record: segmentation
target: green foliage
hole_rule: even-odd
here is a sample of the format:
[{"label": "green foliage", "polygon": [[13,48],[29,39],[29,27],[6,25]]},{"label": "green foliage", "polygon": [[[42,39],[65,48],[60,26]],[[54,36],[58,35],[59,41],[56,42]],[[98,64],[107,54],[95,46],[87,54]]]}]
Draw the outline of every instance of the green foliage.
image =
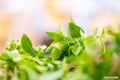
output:
[{"label": "green foliage", "polygon": [[75,24],[73,20],[71,20],[71,22],[69,24],[69,29],[71,37],[76,38],[81,36],[80,33],[80,31],[84,32],[83,29],[82,29],[78,26]]},{"label": "green foliage", "polygon": [[21,43],[22,49],[31,55],[34,56],[36,55],[36,53],[32,46],[32,44],[29,38],[24,34],[23,35],[21,39]]},{"label": "green foliage", "polygon": [[[50,46],[46,47],[45,45],[40,45],[35,48],[34,49],[30,40],[27,35],[23,34],[23,35],[20,41],[18,40],[12,40],[5,49],[3,53],[0,56],[0,80],[109,80],[110,77],[117,78],[116,80],[119,80],[120,78],[120,32],[114,32],[109,30],[108,32],[112,35],[112,39],[106,40],[104,39],[105,33],[104,29],[99,37],[98,35],[97,37],[97,27],[94,31],[92,35],[86,35],[82,29],[73,22],[75,21],[71,21],[69,24],[69,31],[70,35],[69,36],[67,32],[63,25],[61,27],[61,31],[59,32],[47,32],[47,34],[53,41]],[[108,79],[104,78],[108,76]],[[51,54],[46,54],[49,53]],[[113,80],[115,79],[110,79]]]},{"label": "green foliage", "polygon": [[62,40],[63,37],[62,34],[53,32],[46,32],[48,36],[52,39],[56,41],[58,41]]}]

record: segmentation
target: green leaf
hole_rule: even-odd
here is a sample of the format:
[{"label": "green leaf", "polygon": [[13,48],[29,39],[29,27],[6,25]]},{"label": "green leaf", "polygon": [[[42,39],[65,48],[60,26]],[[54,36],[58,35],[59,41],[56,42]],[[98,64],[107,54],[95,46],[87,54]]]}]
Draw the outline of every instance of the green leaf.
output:
[{"label": "green leaf", "polygon": [[117,34],[116,32],[115,39],[115,40],[118,46],[120,46],[120,32],[118,32]]},{"label": "green leaf", "polygon": [[69,28],[70,34],[73,38],[77,38],[81,36],[80,33],[80,31],[84,32],[83,29],[82,29],[72,21],[69,23]]},{"label": "green leaf", "polygon": [[88,54],[93,54],[100,53],[102,48],[102,43],[101,45],[100,39],[94,36],[89,36],[85,39],[84,43],[85,49]]},{"label": "green leaf", "polygon": [[93,35],[96,35],[98,31],[98,27],[96,27],[93,32]]},{"label": "green leaf", "polygon": [[[20,65],[21,75],[20,76],[21,80],[27,80],[25,79],[30,80],[36,80],[37,78],[37,74],[34,69],[32,69],[27,65]],[[32,65],[32,64],[31,63],[31,65]]]},{"label": "green leaf", "polygon": [[49,72],[41,76],[39,80],[57,80],[62,79],[60,78],[64,75],[64,71],[62,70],[57,70],[59,71]]},{"label": "green leaf", "polygon": [[61,24],[60,27],[61,31],[63,35],[63,36],[67,36],[67,32],[64,25]]},{"label": "green leaf", "polygon": [[62,52],[57,48],[53,48],[51,54],[52,52],[52,59],[55,60],[59,58],[61,56]]},{"label": "green leaf", "polygon": [[105,37],[105,30],[103,29],[101,34],[100,37],[103,38]]},{"label": "green leaf", "polygon": [[7,80],[7,76],[0,68],[0,80]]},{"label": "green leaf", "polygon": [[11,60],[13,59],[9,56],[10,55],[5,52],[0,55],[0,60],[7,60],[5,61],[9,60]]},{"label": "green leaf", "polygon": [[50,44],[50,46],[46,48],[48,49],[44,50],[47,52],[51,52],[54,46],[55,42],[54,41]]},{"label": "green leaf", "polygon": [[81,46],[73,45],[75,46],[71,46],[70,48],[73,54],[76,55],[76,56],[80,54],[80,53],[83,49],[83,47]]},{"label": "green leaf", "polygon": [[21,45],[24,51],[25,51],[31,55],[34,56],[36,55],[36,51],[33,49],[32,44],[30,40],[27,36],[28,35],[23,34],[21,41]]},{"label": "green leaf", "polygon": [[52,39],[56,41],[59,41],[63,39],[63,35],[59,33],[53,32],[46,32],[48,36]]},{"label": "green leaf", "polygon": [[73,45],[69,46],[73,54],[77,56],[77,55],[81,54],[80,53],[83,49],[83,41],[81,37],[79,38],[75,38],[74,41],[75,41]]},{"label": "green leaf", "polygon": [[45,56],[44,51],[46,48],[46,46],[44,45],[42,46],[40,46],[36,47],[37,56],[40,58],[46,57]]}]

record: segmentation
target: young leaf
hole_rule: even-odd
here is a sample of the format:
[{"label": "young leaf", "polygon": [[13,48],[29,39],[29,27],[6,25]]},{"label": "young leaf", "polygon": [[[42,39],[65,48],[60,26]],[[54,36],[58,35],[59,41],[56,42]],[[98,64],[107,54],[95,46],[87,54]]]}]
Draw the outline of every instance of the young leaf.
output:
[{"label": "young leaf", "polygon": [[69,27],[70,35],[74,38],[76,38],[81,36],[80,33],[80,31],[84,32],[83,29],[82,29],[72,21],[69,23]]},{"label": "young leaf", "polygon": [[85,49],[88,54],[93,54],[100,53],[102,46],[102,45],[99,38],[98,38],[94,36],[89,36],[85,39],[84,43]]},{"label": "young leaf", "polygon": [[52,39],[56,41],[58,41],[62,40],[63,36],[62,34],[53,32],[46,32],[48,36]]},{"label": "young leaf", "polygon": [[[36,80],[37,78],[37,74],[34,69],[30,68],[30,66],[28,65],[23,65],[25,64],[21,65],[20,64],[20,69],[22,72],[20,76],[21,80],[26,80],[24,79],[31,80]],[[27,76],[24,76],[25,75]]]},{"label": "young leaf", "polygon": [[62,34],[65,36],[67,36],[67,32],[64,25],[61,24],[60,26]]},{"label": "young leaf", "polygon": [[[59,70],[57,71],[51,72],[41,75],[39,80],[58,80],[62,78],[61,77],[64,75],[64,71],[63,70]],[[50,79],[48,79],[48,78],[49,78]]]},{"label": "young leaf", "polygon": [[93,35],[96,35],[98,31],[98,27],[96,27],[93,32]]},{"label": "young leaf", "polygon": [[23,34],[21,41],[21,45],[24,51],[25,51],[31,55],[34,56],[36,55],[36,51],[33,49],[32,44],[30,40],[27,36],[28,35]]},{"label": "young leaf", "polygon": [[102,38],[106,37],[105,36],[105,30],[103,28],[101,35]]},{"label": "young leaf", "polygon": [[80,54],[80,53],[83,49],[83,47],[81,46],[73,45],[75,46],[71,46],[70,48],[73,54],[76,55],[76,56]]},{"label": "young leaf", "polygon": [[41,46],[36,47],[37,56],[40,58],[41,58],[45,57],[44,50],[48,47],[44,45],[43,45]]},{"label": "young leaf", "polygon": [[61,56],[62,52],[57,48],[53,48],[52,51],[52,59],[55,60],[59,58]]}]

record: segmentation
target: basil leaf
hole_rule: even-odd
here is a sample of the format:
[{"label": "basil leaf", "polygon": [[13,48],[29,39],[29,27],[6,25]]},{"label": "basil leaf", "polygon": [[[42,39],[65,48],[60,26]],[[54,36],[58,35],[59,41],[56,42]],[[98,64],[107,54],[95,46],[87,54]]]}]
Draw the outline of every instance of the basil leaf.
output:
[{"label": "basil leaf", "polygon": [[73,45],[75,46],[71,46],[70,48],[73,54],[76,55],[76,56],[80,54],[80,53],[83,49],[83,47],[81,46]]},{"label": "basil leaf", "polygon": [[84,43],[85,49],[88,54],[93,54],[100,53],[102,48],[102,43],[101,45],[100,39],[94,36],[89,36],[85,39]]},{"label": "basil leaf", "polygon": [[[22,72],[20,76],[21,80],[27,80],[25,79],[30,80],[36,80],[37,78],[37,74],[34,69],[30,68],[29,65],[22,65],[21,64],[20,69]],[[25,77],[25,75],[26,75],[26,76]]]},{"label": "basil leaf", "polygon": [[30,40],[27,36],[28,35],[23,34],[21,41],[21,45],[24,51],[25,51],[31,55],[34,56],[36,55],[36,51],[33,49],[32,44]]},{"label": "basil leaf", "polygon": [[[64,71],[62,70],[57,70],[59,71],[55,71],[53,72],[47,73],[41,76],[39,80],[58,80],[62,78],[61,77],[64,75]],[[49,78],[50,79],[48,79],[48,78]]]},{"label": "basil leaf", "polygon": [[80,36],[80,31],[84,32],[83,29],[82,29],[72,21],[69,23],[69,29],[71,37],[76,38],[80,37],[81,35]]},{"label": "basil leaf", "polygon": [[61,56],[62,52],[57,48],[53,48],[52,51],[52,59],[55,60],[59,58]]},{"label": "basil leaf", "polygon": [[59,41],[63,39],[63,35],[59,33],[53,32],[46,32],[49,37],[55,41]]},{"label": "basil leaf", "polygon": [[67,36],[67,32],[64,25],[61,25],[61,33],[64,35],[62,36]]},{"label": "basil leaf", "polygon": [[95,36],[93,35],[97,35],[98,30],[97,26],[94,30],[92,35]]}]

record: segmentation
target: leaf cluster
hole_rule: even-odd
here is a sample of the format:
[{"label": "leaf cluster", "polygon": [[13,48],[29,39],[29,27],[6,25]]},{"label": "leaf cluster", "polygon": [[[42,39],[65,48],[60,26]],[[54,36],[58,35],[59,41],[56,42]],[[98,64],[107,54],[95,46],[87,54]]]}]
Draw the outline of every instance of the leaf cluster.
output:
[{"label": "leaf cluster", "polygon": [[0,56],[0,80],[105,80],[106,75],[107,76],[117,76],[119,80],[120,78],[120,31],[116,32],[109,30],[107,31],[112,35],[112,39],[108,40],[104,39],[105,33],[104,29],[99,37],[97,34],[97,27],[94,31],[93,34],[87,35],[86,34],[82,28],[75,24],[73,20],[71,20],[68,26],[69,29],[67,33],[67,31],[64,26],[61,26],[61,31],[59,32],[46,32],[47,34],[53,41],[50,46],[40,45],[35,48],[32,45],[32,43],[28,36],[24,33],[20,40],[12,40],[5,49],[3,53]]}]

